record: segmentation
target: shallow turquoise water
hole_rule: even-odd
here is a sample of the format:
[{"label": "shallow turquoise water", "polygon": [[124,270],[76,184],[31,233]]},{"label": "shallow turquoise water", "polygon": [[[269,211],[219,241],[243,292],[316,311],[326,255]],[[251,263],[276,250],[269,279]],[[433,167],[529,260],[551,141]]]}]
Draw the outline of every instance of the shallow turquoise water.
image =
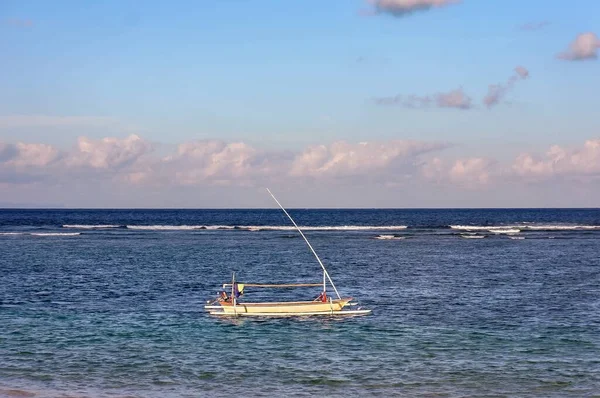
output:
[{"label": "shallow turquoise water", "polygon": [[[444,225],[511,225],[520,221],[548,225],[598,225],[600,211],[545,210],[532,213],[486,213],[480,210],[414,213],[397,211],[301,213],[296,215],[302,225],[406,225],[415,227],[391,232],[374,229],[326,230],[306,231],[342,293],[356,297],[362,306],[373,309],[373,315],[348,319],[315,318],[295,319],[217,319],[206,315],[202,307],[235,272],[240,280],[251,282],[318,282],[322,274],[301,239],[292,231],[278,229],[254,232],[243,229],[181,229],[83,228],[80,224],[151,225],[283,225],[277,213],[261,211],[210,213],[131,211],[127,214],[79,210],[71,213],[29,213],[3,211],[0,219],[0,307],[0,396],[19,393],[40,396],[126,396],[157,397],[246,395],[251,396],[434,396],[453,397],[512,396],[569,397],[600,395],[600,229],[545,229],[520,232],[521,241],[504,234],[486,233],[486,239],[463,239],[461,233]],[[313,298],[319,290],[284,291],[283,297]],[[373,239],[382,234],[395,234],[399,239]],[[248,299],[259,294],[247,291]],[[82,228],[64,228],[73,223]]]}]

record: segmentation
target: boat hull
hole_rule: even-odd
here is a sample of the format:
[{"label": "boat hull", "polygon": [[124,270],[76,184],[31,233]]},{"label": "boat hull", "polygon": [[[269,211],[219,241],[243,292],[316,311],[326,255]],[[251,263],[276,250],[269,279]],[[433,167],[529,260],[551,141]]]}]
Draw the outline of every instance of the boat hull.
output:
[{"label": "boat hull", "polygon": [[354,310],[342,311],[345,306],[353,299],[351,298],[344,298],[325,302],[306,301],[294,302],[262,303],[238,303],[234,306],[231,302],[222,302],[218,305],[205,307],[212,315],[249,316],[295,316],[318,315],[357,315],[369,313],[371,310]]},{"label": "boat hull", "polygon": [[359,310],[345,310],[329,312],[310,312],[288,313],[239,313],[237,314],[214,311],[209,312],[210,315],[226,317],[266,317],[273,318],[296,317],[322,316],[331,317],[348,317],[366,315],[370,314],[373,311],[366,309],[361,309]]}]

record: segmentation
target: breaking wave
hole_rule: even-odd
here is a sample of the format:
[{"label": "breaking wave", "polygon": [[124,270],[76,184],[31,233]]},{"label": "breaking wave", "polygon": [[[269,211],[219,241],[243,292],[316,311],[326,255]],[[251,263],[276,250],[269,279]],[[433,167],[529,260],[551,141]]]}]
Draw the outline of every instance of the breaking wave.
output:
[{"label": "breaking wave", "polygon": [[[196,230],[209,229],[207,227],[200,225],[178,225],[180,226],[172,225],[127,225],[125,228],[133,230],[164,230],[168,231],[173,230]],[[214,226],[211,229],[229,229],[222,226]]]},{"label": "breaking wave", "polygon": [[496,234],[516,234],[520,232],[521,230],[517,228],[495,228],[493,229],[489,229],[488,231],[493,233]]},{"label": "breaking wave", "polygon": [[79,232],[68,233],[50,232],[0,232],[0,236],[19,236],[23,235],[38,236],[77,236],[82,234]]},{"label": "breaking wave", "polygon": [[377,236],[373,239],[386,240],[402,240],[406,239],[406,237],[395,235],[388,235],[382,234]]},{"label": "breaking wave", "polygon": [[[439,230],[450,229],[464,234],[469,232],[500,235],[513,235],[530,232],[583,231],[600,231],[600,225],[560,224],[548,224],[517,223],[502,225],[438,225],[418,226],[396,225],[338,225],[316,226],[300,226],[301,230],[308,231],[400,231],[408,229],[418,232],[425,232],[429,230]],[[264,231],[295,231],[295,227],[291,225],[206,225],[199,224],[183,225],[162,225],[158,224],[152,225],[126,224],[64,224],[61,228],[80,230],[109,230],[120,229],[138,231],[190,231],[213,230],[249,231],[253,232]],[[377,238],[381,239],[392,239],[390,238]],[[4,233],[5,235],[14,233]]]},{"label": "breaking wave", "polygon": [[97,225],[91,225],[69,224],[64,224],[66,225],[62,225],[62,228],[84,229],[100,229],[121,228],[125,228],[125,225],[117,225],[111,224],[101,225],[103,224]]},{"label": "breaking wave", "polygon": [[463,238],[470,239],[482,239],[486,237],[486,235],[480,235],[464,234],[459,235]]},{"label": "breaking wave", "polygon": [[[512,224],[510,225],[488,226],[462,225],[450,225],[451,229],[470,231],[478,231],[482,230],[497,233],[516,233],[522,231],[556,231],[585,230],[600,230],[600,225],[580,225],[558,224],[539,225],[525,224]],[[507,231],[508,229],[515,232],[499,232],[502,231]]]},{"label": "breaking wave", "polygon": [[[347,225],[345,226],[299,226],[302,230],[325,231],[348,231],[371,230],[403,230],[408,227],[403,225],[387,226],[367,226]],[[260,230],[295,230],[296,228],[292,226],[242,226],[236,228],[242,229],[246,229],[255,231]]]},{"label": "breaking wave", "polygon": [[592,225],[540,225],[538,226],[534,225],[525,227],[525,229],[532,230],[545,230],[549,231],[558,230],[600,230],[600,226]]},{"label": "breaking wave", "polygon": [[[99,229],[124,228],[132,230],[169,231],[202,230],[237,230],[260,231],[292,231],[296,228],[292,226],[257,226],[259,225],[249,226],[219,225],[85,225],[67,224],[62,226],[63,228],[82,229]],[[342,226],[301,226],[301,230],[326,231],[383,230],[402,230],[408,227],[403,225],[379,226],[370,226],[344,225]]]},{"label": "breaking wave", "polygon": [[51,232],[45,233],[39,232],[41,233],[30,233],[30,235],[35,236],[77,236],[82,234],[78,232],[69,233],[65,233]]}]

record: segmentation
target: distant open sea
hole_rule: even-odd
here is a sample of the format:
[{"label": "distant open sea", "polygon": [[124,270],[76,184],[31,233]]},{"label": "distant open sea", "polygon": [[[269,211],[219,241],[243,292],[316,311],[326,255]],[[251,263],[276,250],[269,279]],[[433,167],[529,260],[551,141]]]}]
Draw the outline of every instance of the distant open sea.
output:
[{"label": "distant open sea", "polygon": [[[205,314],[203,306],[236,271],[236,279],[245,282],[319,282],[322,277],[319,265],[281,210],[9,210],[0,210],[0,397],[193,397],[286,396],[515,397],[600,397],[600,209],[340,210],[290,209],[291,213],[321,257],[342,295],[355,297],[361,307],[373,309],[372,315],[344,319],[313,317],[298,319],[220,319]],[[281,298],[313,299],[319,292],[319,288],[283,290]],[[247,290],[247,300],[272,294]]]}]

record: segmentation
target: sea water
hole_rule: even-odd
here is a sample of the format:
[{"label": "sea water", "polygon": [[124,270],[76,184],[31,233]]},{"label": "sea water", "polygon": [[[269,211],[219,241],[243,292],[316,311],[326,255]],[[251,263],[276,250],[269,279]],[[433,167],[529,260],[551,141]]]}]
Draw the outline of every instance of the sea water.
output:
[{"label": "sea water", "polygon": [[[319,396],[560,397],[600,396],[600,210],[534,209],[512,210],[289,210],[323,260],[341,295],[355,297],[360,307],[372,309],[372,315],[352,318],[311,317],[295,319],[224,319],[208,316],[202,307],[235,275],[240,282],[276,283],[321,282],[320,267],[297,232],[279,210],[263,210],[0,210],[0,396],[71,397]],[[312,299],[319,294],[319,288],[275,290],[246,288],[244,300]]]}]

